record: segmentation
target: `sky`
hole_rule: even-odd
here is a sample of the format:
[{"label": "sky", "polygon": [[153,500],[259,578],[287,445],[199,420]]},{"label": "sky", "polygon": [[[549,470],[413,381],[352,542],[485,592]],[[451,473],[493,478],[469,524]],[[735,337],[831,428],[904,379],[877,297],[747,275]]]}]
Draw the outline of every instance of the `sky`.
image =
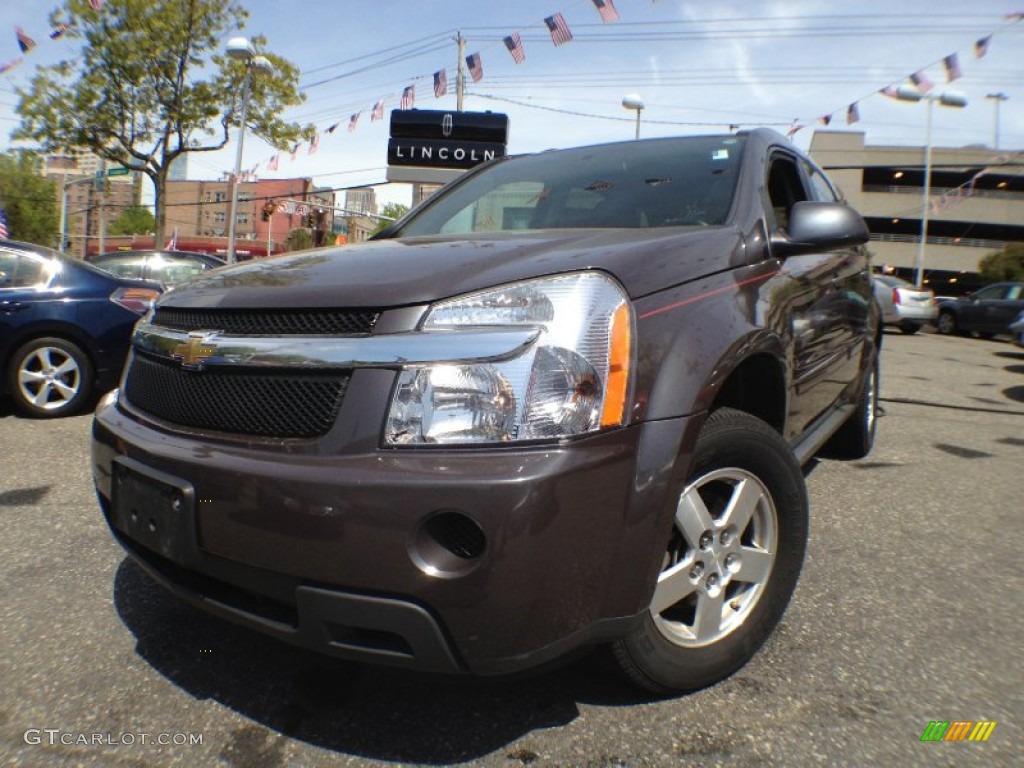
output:
[{"label": "sky", "polygon": [[[1000,150],[1024,150],[1024,20],[1024,0],[977,0],[968,4],[927,0],[699,0],[613,0],[620,19],[604,24],[591,0],[375,0],[305,0],[301,3],[272,0],[242,0],[251,15],[246,27],[233,34],[266,36],[268,49],[298,65],[306,101],[282,117],[318,127],[321,137],[315,154],[304,143],[294,158],[282,152],[277,171],[268,170],[267,161],[278,151],[248,133],[242,165],[262,178],[312,177],[317,186],[339,188],[384,183],[389,121],[370,122],[374,102],[384,98],[386,113],[397,106],[403,88],[414,84],[418,108],[455,110],[456,34],[466,39],[466,54],[481,54],[483,80],[466,85],[466,110],[506,112],[510,119],[509,152],[513,154],[634,138],[636,113],[622,108],[623,96],[637,93],[642,98],[641,137],[725,132],[732,127],[770,126],[784,134],[799,125],[792,141],[806,150],[814,130],[864,131],[868,144],[924,145],[928,105],[894,100],[878,93],[885,86],[907,84],[909,75],[922,71],[934,84],[931,94],[954,89],[968,97],[966,109],[933,108],[933,146],[994,145],[997,113]],[[9,138],[17,123],[15,89],[26,85],[36,66],[74,56],[75,41],[48,38],[51,1],[0,2],[0,63],[19,57],[15,28],[20,25],[38,44],[19,65],[0,76],[0,151],[20,145]],[[234,166],[234,139],[220,152],[189,156],[190,179],[217,179]],[[574,39],[555,47],[543,19],[561,12]],[[501,41],[514,32],[522,37],[526,60],[517,65]],[[406,184],[378,188],[381,201],[410,202]],[[451,92],[436,99],[431,75],[446,68]],[[948,83],[943,59],[956,53],[962,76]],[[991,35],[986,55],[977,59],[974,42]],[[847,108],[855,102],[860,120],[847,125]],[[361,113],[354,131],[347,130],[352,114]],[[985,98],[998,92],[1007,100]]]}]

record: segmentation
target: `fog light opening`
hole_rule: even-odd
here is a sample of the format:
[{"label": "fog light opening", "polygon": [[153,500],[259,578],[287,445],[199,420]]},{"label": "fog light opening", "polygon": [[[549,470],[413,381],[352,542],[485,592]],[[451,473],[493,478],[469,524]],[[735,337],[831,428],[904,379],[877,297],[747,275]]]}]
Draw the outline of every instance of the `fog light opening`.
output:
[{"label": "fog light opening", "polygon": [[434,513],[421,524],[416,534],[410,554],[418,567],[429,575],[443,578],[463,575],[476,568],[486,550],[486,536],[477,522],[464,513],[449,510]]}]

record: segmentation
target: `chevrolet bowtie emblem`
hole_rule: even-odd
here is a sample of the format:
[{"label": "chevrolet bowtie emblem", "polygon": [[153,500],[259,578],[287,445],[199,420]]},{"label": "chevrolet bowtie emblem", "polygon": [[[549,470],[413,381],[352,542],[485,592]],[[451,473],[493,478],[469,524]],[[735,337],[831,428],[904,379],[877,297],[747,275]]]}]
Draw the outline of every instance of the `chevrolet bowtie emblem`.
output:
[{"label": "chevrolet bowtie emblem", "polygon": [[190,332],[186,341],[177,344],[171,351],[172,358],[181,362],[183,368],[194,370],[202,369],[204,361],[216,354],[216,348],[206,340],[208,334],[204,332]]}]

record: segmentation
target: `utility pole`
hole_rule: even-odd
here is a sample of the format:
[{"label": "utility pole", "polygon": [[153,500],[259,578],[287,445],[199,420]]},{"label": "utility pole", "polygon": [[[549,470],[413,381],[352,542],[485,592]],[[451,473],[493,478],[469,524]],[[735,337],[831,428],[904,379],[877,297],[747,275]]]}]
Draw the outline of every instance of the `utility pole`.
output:
[{"label": "utility pole", "polygon": [[98,233],[99,235],[97,255],[105,252],[106,222],[106,195],[108,182],[106,172],[106,162],[104,158],[100,158],[100,170],[101,176],[100,181],[101,185],[100,190],[100,215]]},{"label": "utility pole", "polygon": [[456,84],[457,106],[457,111],[462,112],[464,108],[465,72],[464,70],[465,56],[465,40],[459,31],[456,38],[458,49],[457,71]]}]

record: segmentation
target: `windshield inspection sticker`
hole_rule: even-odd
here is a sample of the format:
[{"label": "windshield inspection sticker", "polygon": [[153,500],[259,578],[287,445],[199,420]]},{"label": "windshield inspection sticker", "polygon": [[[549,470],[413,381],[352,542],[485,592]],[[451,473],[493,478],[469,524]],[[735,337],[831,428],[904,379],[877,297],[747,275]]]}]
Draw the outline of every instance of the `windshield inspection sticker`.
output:
[{"label": "windshield inspection sticker", "polygon": [[717,149],[712,152],[711,159],[714,160],[727,160],[729,156],[729,153],[727,149]]}]

